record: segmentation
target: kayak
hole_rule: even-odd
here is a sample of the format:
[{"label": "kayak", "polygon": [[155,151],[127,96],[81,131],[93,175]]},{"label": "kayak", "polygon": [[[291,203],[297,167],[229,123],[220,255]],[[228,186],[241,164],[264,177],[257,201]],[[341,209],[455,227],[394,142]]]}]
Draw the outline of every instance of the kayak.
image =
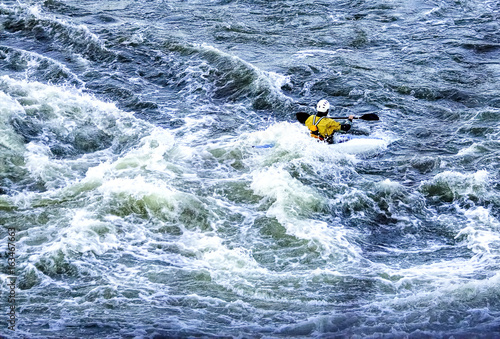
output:
[{"label": "kayak", "polygon": [[335,143],[331,145],[338,151],[345,153],[354,154],[362,154],[371,153],[378,150],[383,149],[387,146],[387,141],[381,138],[376,137],[368,135],[359,135],[345,134],[336,133],[334,136],[334,141]]},{"label": "kayak", "polygon": [[[334,148],[350,153],[361,153],[382,147],[383,147],[387,144],[383,139],[376,137],[364,135],[358,135],[340,132],[336,132],[333,136],[333,145],[338,145]],[[356,117],[351,116],[352,119],[358,119],[368,121],[378,121],[379,119],[378,115],[374,113],[369,113]],[[310,114],[303,112],[296,113],[296,118],[300,123],[305,124],[306,120],[310,117]],[[347,119],[350,117],[328,117],[328,118],[337,120],[338,119]]]},{"label": "kayak", "polygon": [[367,140],[383,140],[383,139],[375,137],[363,135],[359,135],[345,134],[335,133],[334,136],[334,144],[338,144],[348,142],[354,140],[360,139]]},{"label": "kayak", "polygon": [[[350,134],[342,132],[335,133],[332,145],[342,150],[350,153],[352,152],[357,153],[375,149],[385,146],[387,145],[385,140],[374,136]],[[365,114],[359,117],[352,117],[355,119],[359,119],[369,121],[375,121],[380,119],[375,113],[368,113],[370,114]],[[297,119],[300,123],[304,124],[310,114],[303,112],[299,112],[295,114]],[[263,149],[272,148],[276,145],[273,142],[268,144],[256,145],[253,146],[253,148]],[[348,117],[328,117],[332,119],[348,119]]]}]

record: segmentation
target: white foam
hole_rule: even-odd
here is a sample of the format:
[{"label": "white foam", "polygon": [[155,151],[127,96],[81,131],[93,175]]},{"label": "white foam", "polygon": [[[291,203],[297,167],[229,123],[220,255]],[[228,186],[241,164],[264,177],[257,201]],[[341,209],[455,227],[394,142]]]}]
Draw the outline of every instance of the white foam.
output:
[{"label": "white foam", "polygon": [[[26,80],[30,78],[31,73],[37,69],[40,65],[42,61],[46,61],[52,67],[56,67],[61,70],[64,74],[68,75],[79,83],[79,85],[83,85],[83,81],[80,80],[77,75],[70,70],[66,65],[56,60],[46,56],[37,53],[32,51],[23,50],[11,47],[7,48],[9,53],[14,52],[23,55],[23,58],[27,59]],[[80,56],[78,60],[83,60]]]},{"label": "white foam", "polygon": [[[12,127],[8,122],[13,115],[19,114],[23,109],[21,105],[15,100],[10,96],[1,91],[0,92],[0,152],[4,152],[6,150],[13,151],[14,153],[21,154],[24,152],[24,142],[22,138],[14,131]],[[0,78],[1,82],[5,78]]]},{"label": "white foam", "polygon": [[493,216],[491,214],[489,210],[481,206],[470,209],[462,209],[457,206],[457,210],[462,212],[467,219],[467,222],[463,228],[459,231],[455,237],[457,239],[461,239],[465,238],[467,243],[467,247],[473,251],[477,255],[479,255],[481,260],[485,260],[497,258],[500,256],[500,236],[498,232],[500,229],[500,222]]},{"label": "white foam", "polygon": [[423,183],[424,187],[430,184],[434,184],[441,185],[446,184],[449,189],[455,198],[462,197],[468,195],[484,196],[488,191],[488,185],[490,181],[490,174],[485,170],[480,170],[476,172],[465,174],[454,171],[445,171],[438,174],[431,180]]},{"label": "white foam", "polygon": [[208,51],[213,52],[226,58],[231,59],[243,65],[257,74],[258,79],[253,85],[258,87],[263,86],[271,89],[273,94],[277,96],[282,100],[288,101],[292,101],[292,99],[284,94],[281,90],[282,86],[290,82],[290,77],[288,76],[281,75],[275,72],[266,71],[261,69],[247,61],[246,61],[239,57],[226,52],[224,52],[213,46],[209,45],[205,43],[201,43],[203,44],[197,45],[200,49]]},{"label": "white foam", "polygon": [[340,52],[352,52],[352,50],[346,49],[329,50],[315,49],[308,49],[306,50],[302,50],[295,53],[294,56],[300,59],[320,55],[335,55]]},{"label": "white foam", "polygon": [[82,24],[78,25],[74,25],[67,22],[67,21],[45,11],[42,8],[39,4],[35,4],[37,5],[28,6],[26,10],[28,14],[34,16],[38,20],[42,22],[55,22],[68,29],[73,30],[77,33],[83,33],[84,38],[88,40],[99,45],[101,49],[106,50],[104,43],[100,40],[98,36],[90,31],[87,26]]},{"label": "white foam", "polygon": [[381,191],[382,191],[386,193],[395,193],[404,190],[404,186],[399,183],[400,182],[393,181],[389,179],[385,179],[377,184],[377,188]]},{"label": "white foam", "polygon": [[[49,130],[48,134],[28,143],[24,149],[21,140],[16,143],[11,142],[12,137],[5,142],[21,151],[26,163],[26,168],[34,178],[42,179],[46,188],[55,189],[75,180],[77,175],[76,168],[84,168],[100,159],[108,159],[113,156],[104,150],[82,155],[80,159],[57,159],[52,155],[48,145],[59,140],[48,140],[55,136],[63,141],[68,135],[91,121],[94,128],[103,131],[111,136],[115,143],[132,141],[142,134],[151,129],[150,125],[134,118],[131,113],[120,111],[114,104],[101,101],[74,88],[49,85],[23,80],[14,80],[7,76],[1,76],[0,81],[5,87],[6,93],[23,93],[23,98],[32,105],[21,106],[18,101],[3,93],[0,94],[5,99],[0,104],[2,115],[15,117],[21,120],[25,119],[35,112],[41,111],[40,116],[37,120],[42,130]],[[157,138],[159,147],[156,151],[149,151],[149,166],[156,166],[165,150],[172,145],[173,141],[168,133],[162,134],[152,130],[153,138]],[[2,139],[11,134],[5,133]]]},{"label": "white foam", "polygon": [[345,237],[347,232],[339,225],[330,225],[323,221],[317,220],[311,217],[314,213],[320,211],[323,207],[324,197],[312,188],[303,184],[298,180],[294,178],[281,166],[278,167],[275,166],[262,170],[254,172],[252,182],[250,186],[256,194],[267,198],[272,202],[271,206],[267,209],[266,215],[271,218],[275,218],[282,226],[286,228],[287,233],[301,239],[311,240],[311,245],[316,244],[321,255],[326,258],[333,254],[337,254],[343,252],[350,256],[357,257],[359,253],[358,249],[347,241]]}]

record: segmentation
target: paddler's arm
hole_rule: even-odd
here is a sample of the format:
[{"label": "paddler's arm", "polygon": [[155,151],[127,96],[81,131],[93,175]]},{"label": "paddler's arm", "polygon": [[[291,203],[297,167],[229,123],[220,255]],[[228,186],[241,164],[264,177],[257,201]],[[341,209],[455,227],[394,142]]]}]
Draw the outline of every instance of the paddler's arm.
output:
[{"label": "paddler's arm", "polygon": [[348,118],[348,122],[340,125],[340,130],[346,132],[350,130],[352,121],[353,121],[354,117],[355,116],[351,115]]}]

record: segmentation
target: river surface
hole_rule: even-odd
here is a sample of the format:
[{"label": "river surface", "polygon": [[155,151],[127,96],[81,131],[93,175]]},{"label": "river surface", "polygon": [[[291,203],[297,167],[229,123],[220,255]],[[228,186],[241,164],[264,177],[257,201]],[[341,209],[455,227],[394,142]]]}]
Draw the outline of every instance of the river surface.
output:
[{"label": "river surface", "polygon": [[[14,332],[5,325],[11,305],[2,292],[0,336],[17,338],[500,338],[500,2],[488,0],[371,1],[157,0],[23,0],[0,1],[0,251],[7,252],[9,230],[15,230],[15,275],[2,255],[1,290],[9,292],[8,281],[15,276],[16,321]],[[332,103],[332,116],[378,114],[380,121],[354,120],[352,133],[377,137],[376,141],[331,146],[315,142],[295,119],[296,111],[313,112],[316,101],[325,98]],[[269,143],[272,148],[254,148]]]}]

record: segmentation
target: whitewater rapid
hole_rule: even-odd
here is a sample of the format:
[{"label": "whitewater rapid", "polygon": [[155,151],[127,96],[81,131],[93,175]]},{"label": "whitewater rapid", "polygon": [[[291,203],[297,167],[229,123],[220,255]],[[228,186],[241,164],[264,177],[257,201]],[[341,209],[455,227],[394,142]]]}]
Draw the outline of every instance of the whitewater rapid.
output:
[{"label": "whitewater rapid", "polygon": [[[15,293],[15,328],[0,327],[0,335],[15,338],[149,338],[194,337],[275,338],[304,337],[333,338],[495,338],[500,335],[500,226],[498,66],[498,5],[493,2],[364,3],[288,1],[272,3],[262,1],[86,2],[67,1],[1,2],[0,11],[0,251],[12,254],[15,270],[3,265],[0,274],[2,290]],[[337,116],[377,112],[380,122],[355,120],[352,133],[374,137],[331,146],[316,142],[295,118],[296,111],[313,112],[314,102],[328,97]],[[0,319],[9,321],[12,302],[2,295]]]}]

